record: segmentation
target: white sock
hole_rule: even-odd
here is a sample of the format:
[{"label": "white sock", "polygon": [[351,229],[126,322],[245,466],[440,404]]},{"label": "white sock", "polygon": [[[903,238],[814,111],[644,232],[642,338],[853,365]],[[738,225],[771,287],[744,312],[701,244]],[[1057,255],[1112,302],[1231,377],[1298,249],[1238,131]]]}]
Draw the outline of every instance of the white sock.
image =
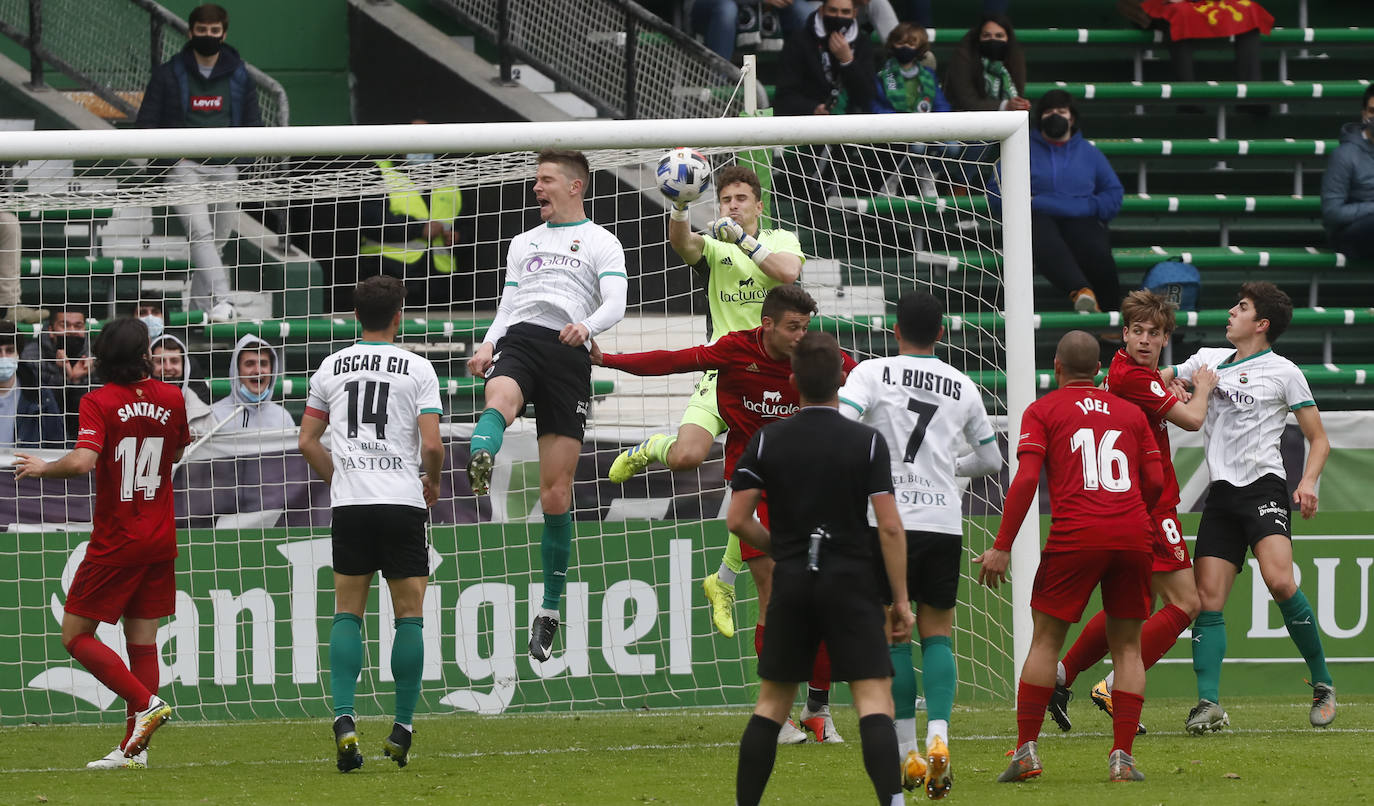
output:
[{"label": "white sock", "polygon": [[728,585],[734,585],[736,580],[737,573],[731,570],[723,561],[717,573],[719,581],[723,584]]},{"label": "white sock", "polygon": [[900,792],[893,795],[892,796],[889,806],[905,806],[904,793]]},{"label": "white sock", "polygon": [[1108,692],[1113,691],[1114,687],[1114,670],[1107,675],[1105,679],[1106,685]]},{"label": "white sock", "polygon": [[937,736],[947,744],[948,742],[948,732],[949,726],[947,720],[929,720],[926,744],[928,748],[931,743]]},{"label": "white sock", "polygon": [[396,724],[400,726],[410,733],[413,733],[413,724],[409,723],[401,723],[397,722]]},{"label": "white sock", "polygon": [[550,609],[541,607],[536,615],[550,617],[556,620],[559,620],[559,612],[554,609]]},{"label": "white sock", "polygon": [[1056,670],[1056,685],[1061,686],[1066,685],[1066,671],[1062,662],[1058,662]]},{"label": "white sock", "polygon": [[905,759],[908,752],[914,750],[919,751],[916,733],[916,722],[915,717],[895,720],[895,726],[899,747],[899,762]]}]

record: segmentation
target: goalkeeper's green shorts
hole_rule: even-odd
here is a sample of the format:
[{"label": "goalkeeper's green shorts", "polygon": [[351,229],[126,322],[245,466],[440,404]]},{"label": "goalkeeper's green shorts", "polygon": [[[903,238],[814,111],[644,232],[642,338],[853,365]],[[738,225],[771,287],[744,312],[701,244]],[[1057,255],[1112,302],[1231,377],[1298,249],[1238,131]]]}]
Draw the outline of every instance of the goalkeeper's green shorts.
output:
[{"label": "goalkeeper's green shorts", "polygon": [[696,387],[680,421],[680,425],[692,424],[701,427],[710,433],[713,438],[727,431],[728,427],[719,415],[716,393],[717,370],[711,370],[706,372]]}]

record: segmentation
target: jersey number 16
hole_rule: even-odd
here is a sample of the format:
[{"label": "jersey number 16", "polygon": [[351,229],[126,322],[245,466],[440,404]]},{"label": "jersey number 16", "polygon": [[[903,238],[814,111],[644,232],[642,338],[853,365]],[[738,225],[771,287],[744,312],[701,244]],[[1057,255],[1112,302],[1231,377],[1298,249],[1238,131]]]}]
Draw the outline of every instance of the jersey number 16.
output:
[{"label": "jersey number 16", "polygon": [[1095,434],[1092,428],[1079,428],[1071,437],[1072,450],[1081,454],[1083,477],[1083,489],[1088,490],[1103,489],[1110,492],[1127,492],[1131,487],[1127,455],[1114,446],[1122,431],[1112,429],[1103,432],[1100,442],[1095,440]]}]

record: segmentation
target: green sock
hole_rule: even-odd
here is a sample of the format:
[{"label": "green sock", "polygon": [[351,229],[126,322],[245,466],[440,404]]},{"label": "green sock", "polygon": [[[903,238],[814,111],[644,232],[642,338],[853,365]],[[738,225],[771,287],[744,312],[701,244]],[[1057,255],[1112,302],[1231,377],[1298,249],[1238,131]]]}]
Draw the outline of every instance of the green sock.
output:
[{"label": "green sock", "polygon": [[1193,625],[1192,634],[1193,666],[1197,679],[1198,697],[1214,702],[1219,702],[1219,683],[1223,658],[1225,657],[1227,640],[1223,615],[1220,611],[1202,611]]},{"label": "green sock", "polygon": [[360,617],[350,613],[336,613],[331,627],[329,658],[332,692],[335,716],[353,715],[357,681],[361,671],[363,656],[363,648]]},{"label": "green sock", "polygon": [[1312,609],[1303,592],[1299,589],[1291,598],[1278,604],[1288,632],[1309,667],[1311,682],[1331,684],[1332,680],[1326,662],[1324,652]]},{"label": "green sock", "polygon": [[391,655],[391,669],[395,683],[396,701],[395,721],[402,724],[412,724],[415,708],[419,696],[424,660],[423,617],[400,617],[395,619],[395,634]]},{"label": "green sock", "polygon": [[903,643],[890,645],[889,651],[894,673],[892,681],[892,694],[894,702],[894,720],[915,719],[917,690],[916,678],[913,663],[912,646],[910,642]]},{"label": "green sock", "polygon": [[931,636],[921,639],[924,686],[928,719],[949,721],[957,684],[957,675],[951,640],[949,636]]},{"label": "green sock", "polygon": [[728,537],[726,550],[721,563],[736,574],[742,573],[745,568],[745,562],[742,560],[740,538],[731,532]]},{"label": "green sock", "polygon": [[647,452],[650,458],[654,461],[665,466],[668,464],[668,454],[670,449],[677,442],[677,437],[670,435],[663,439],[653,442]]},{"label": "green sock", "polygon": [[499,452],[507,425],[504,415],[495,409],[487,408],[481,415],[476,425],[470,441],[470,452],[474,453],[479,450],[487,450],[493,457]]},{"label": "green sock", "polygon": [[573,531],[571,511],[554,515],[544,514],[545,527],[541,539],[542,572],[544,581],[543,608],[551,610],[558,610],[566,583],[566,572],[569,564]]}]

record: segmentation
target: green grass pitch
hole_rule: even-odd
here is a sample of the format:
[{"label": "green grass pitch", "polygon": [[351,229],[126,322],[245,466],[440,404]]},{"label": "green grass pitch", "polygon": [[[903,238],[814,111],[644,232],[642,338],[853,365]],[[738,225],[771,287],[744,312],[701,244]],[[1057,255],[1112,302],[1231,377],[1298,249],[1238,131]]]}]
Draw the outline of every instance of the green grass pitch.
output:
[{"label": "green grass pitch", "polygon": [[[154,738],[148,771],[86,771],[83,764],[106,753],[117,739],[115,727],[21,727],[0,729],[0,802],[17,804],[102,803],[386,803],[419,802],[479,804],[732,804],[737,743],[747,715],[739,709],[477,717],[469,714],[420,718],[411,764],[403,770],[380,758],[380,746],[391,725],[384,717],[360,718],[366,766],[344,776],[335,770],[328,722],[169,723]],[[948,803],[1085,804],[1223,804],[1372,803],[1367,771],[1374,745],[1374,711],[1365,702],[1344,702],[1331,729],[1310,729],[1305,702],[1253,697],[1225,702],[1233,726],[1221,734],[1192,738],[1181,731],[1189,703],[1181,700],[1147,701],[1143,719],[1151,732],[1136,740],[1135,755],[1148,780],[1139,784],[1106,783],[1109,722],[1082,696],[1071,707],[1075,731],[1062,735],[1049,719],[1040,745],[1045,772],[1040,780],[1022,784],[995,784],[1015,737],[1011,707],[955,710],[951,750],[955,781]],[[856,719],[850,707],[837,707],[835,718],[848,744],[781,747],[764,803],[867,804],[875,799],[862,767]]]}]

